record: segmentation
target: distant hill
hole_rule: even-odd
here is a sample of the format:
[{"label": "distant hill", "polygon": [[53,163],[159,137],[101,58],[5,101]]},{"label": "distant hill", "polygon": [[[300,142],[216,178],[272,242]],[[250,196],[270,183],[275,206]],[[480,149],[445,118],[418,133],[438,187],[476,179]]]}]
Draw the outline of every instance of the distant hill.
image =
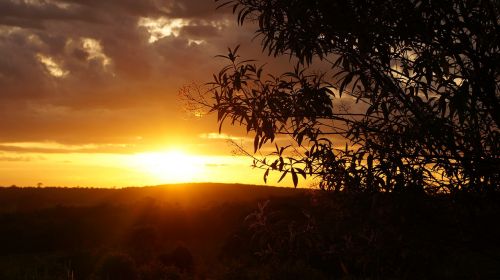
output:
[{"label": "distant hill", "polygon": [[500,227],[497,222],[500,216],[500,196],[483,197],[475,195],[433,196],[411,193],[329,193],[300,189],[231,184],[197,183],[114,189],[88,188],[0,188],[0,279],[18,280],[27,279],[50,280],[56,279],[123,280],[122,272],[126,270],[133,280],[180,279],[455,279],[500,279]]},{"label": "distant hill", "polygon": [[[237,231],[246,228],[245,217],[258,208],[258,203],[269,199],[291,201],[303,196],[305,190],[251,185],[204,183],[122,188],[124,189],[49,187],[45,188],[17,187],[0,188],[0,245],[0,279],[65,279],[70,271],[76,279],[125,279],[100,277],[99,273],[106,270],[106,262],[124,262],[124,267],[135,267],[143,279],[165,279],[157,275],[183,274],[187,268],[177,262],[194,259],[198,274],[216,274],[221,273],[219,257],[229,237]],[[189,267],[190,277],[194,273]],[[192,260],[187,263],[193,267]]]},{"label": "distant hill", "polygon": [[308,190],[253,185],[210,183],[191,183],[187,184],[176,184],[140,187],[130,187],[118,189],[96,188],[83,188],[49,187],[42,188],[28,187],[0,187],[0,213],[22,211],[29,211],[57,206],[73,206],[77,207],[107,204],[113,205],[126,204],[131,204],[149,199],[162,203],[170,204],[190,208],[206,207],[214,204],[248,202],[262,200],[275,197],[291,196],[306,192]]}]

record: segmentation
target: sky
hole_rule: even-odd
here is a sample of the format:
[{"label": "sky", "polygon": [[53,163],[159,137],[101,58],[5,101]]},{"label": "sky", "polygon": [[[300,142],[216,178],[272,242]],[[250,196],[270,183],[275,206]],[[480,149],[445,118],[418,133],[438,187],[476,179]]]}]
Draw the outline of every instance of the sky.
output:
[{"label": "sky", "polygon": [[[254,39],[255,25],[238,26],[230,9],[216,9],[216,4],[211,0],[1,0],[0,8],[0,186],[19,185],[118,187],[150,185],[181,182],[217,182],[263,184],[263,171],[250,168],[252,159],[234,154],[228,138],[251,147],[252,138],[237,128],[226,128],[219,135],[215,116],[197,117],[187,110],[179,96],[179,89],[187,84],[207,82],[225,64],[215,55],[226,54],[227,48],[242,44],[241,53],[246,58],[269,59],[261,55],[260,40]],[[273,63],[279,68],[289,62],[283,59]],[[269,184],[277,185],[276,174],[271,176]],[[291,185],[288,179],[278,185]]]}]

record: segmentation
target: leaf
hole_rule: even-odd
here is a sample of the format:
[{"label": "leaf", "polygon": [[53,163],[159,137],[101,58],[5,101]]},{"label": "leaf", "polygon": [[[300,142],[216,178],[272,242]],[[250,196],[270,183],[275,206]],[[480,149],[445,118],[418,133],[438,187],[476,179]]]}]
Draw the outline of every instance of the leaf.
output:
[{"label": "leaf", "polygon": [[[227,1],[222,3],[218,5],[217,5],[216,9],[219,9],[232,3],[232,1]],[[216,2],[220,1],[218,0],[214,1]]]},{"label": "leaf", "polygon": [[292,145],[286,145],[288,146],[281,147],[279,153],[280,157],[283,153],[284,151],[285,150]]},{"label": "leaf", "polygon": [[219,126],[218,130],[219,134],[222,132],[222,128],[224,121],[226,117],[225,115],[221,120]]},{"label": "leaf", "polygon": [[306,172],[303,170],[305,169],[297,168],[296,167],[296,171],[305,179],[306,179]]},{"label": "leaf", "polygon": [[386,103],[382,102],[384,103],[381,103],[382,113],[383,111],[384,120],[388,121],[389,119],[389,111],[387,107]]},{"label": "leaf", "polygon": [[238,21],[240,25],[243,25],[244,21],[246,17],[251,11],[252,10],[248,9],[246,10],[241,10],[239,14],[238,15]]},{"label": "leaf", "polygon": [[259,143],[259,137],[257,134],[254,139],[254,153],[256,153],[258,149]]},{"label": "leaf", "polygon": [[283,159],[280,155],[279,162],[279,171],[283,171],[283,169],[285,164]]},{"label": "leaf", "polygon": [[283,172],[278,181],[278,183],[282,181],[285,177],[288,172],[288,170],[284,171],[286,172]]},{"label": "leaf", "polygon": [[269,174],[270,169],[268,168],[265,172],[263,178],[265,183],[267,184],[267,178]]},{"label": "leaf", "polygon": [[278,160],[276,160],[270,165],[270,169],[271,168],[274,170],[278,169],[277,168]]},{"label": "leaf", "polygon": [[344,78],[340,86],[339,91],[342,92],[344,91],[347,86],[352,80],[354,76],[354,73],[348,73]]},{"label": "leaf", "polygon": [[233,50],[232,52],[235,56],[240,47],[239,43]]},{"label": "leaf", "polygon": [[291,168],[291,171],[293,183],[295,188],[297,187],[298,181],[298,177],[296,173],[294,168]]},{"label": "leaf", "polygon": [[297,143],[300,147],[301,146],[303,139],[304,135],[303,132],[299,132],[296,137],[297,137]]}]

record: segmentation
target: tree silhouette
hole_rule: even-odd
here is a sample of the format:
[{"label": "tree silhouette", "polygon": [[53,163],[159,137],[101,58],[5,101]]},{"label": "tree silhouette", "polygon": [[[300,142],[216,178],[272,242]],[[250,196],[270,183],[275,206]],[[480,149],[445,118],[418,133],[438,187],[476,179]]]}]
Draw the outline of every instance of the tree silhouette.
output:
[{"label": "tree silhouette", "polygon": [[[387,1],[359,0],[341,1],[331,0],[231,0],[220,3],[220,7],[231,6],[239,24],[249,21],[258,23],[257,35],[262,39],[263,50],[273,56],[287,55],[298,61],[293,71],[275,76],[265,74],[263,68],[254,61],[240,60],[236,48],[224,57],[229,63],[214,78],[207,91],[189,89],[191,101],[217,112],[220,125],[226,122],[245,126],[248,132],[254,132],[254,166],[265,169],[264,181],[271,170],[279,170],[283,176],[291,175],[296,186],[299,176],[315,176],[321,179],[320,187],[327,190],[342,191],[386,191],[412,190],[433,193],[461,191],[499,191],[500,156],[499,152],[500,90],[500,1],[444,0]],[[276,151],[263,157],[255,155],[267,143],[277,142],[276,137],[288,134],[292,142],[276,146]],[[319,74],[310,70],[318,63],[329,63],[330,71]]]}]

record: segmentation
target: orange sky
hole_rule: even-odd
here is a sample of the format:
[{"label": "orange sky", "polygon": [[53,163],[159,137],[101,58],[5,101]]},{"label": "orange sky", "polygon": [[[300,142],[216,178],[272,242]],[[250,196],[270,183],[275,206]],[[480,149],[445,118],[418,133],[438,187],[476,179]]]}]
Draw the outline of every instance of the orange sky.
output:
[{"label": "orange sky", "polygon": [[[216,133],[218,128],[214,117],[196,118],[186,112],[178,95],[179,87],[194,82],[207,82],[223,63],[213,57],[225,53],[227,48],[242,44],[244,58],[261,58],[259,40],[252,41],[255,26],[236,26],[234,17],[229,10],[216,10],[214,1],[184,0],[142,1],[126,0],[91,1],[85,0],[7,0],[0,3],[0,121],[0,185],[35,185],[40,182],[46,185],[110,187],[114,186],[149,185],[193,181],[230,182],[262,184],[263,171],[250,169],[251,159],[232,155],[228,137],[251,147],[252,139],[236,128],[228,128],[223,136]],[[275,64],[275,69],[287,64],[287,59]],[[276,178],[270,178],[270,184],[276,185]],[[289,179],[279,185],[291,185]]]}]

